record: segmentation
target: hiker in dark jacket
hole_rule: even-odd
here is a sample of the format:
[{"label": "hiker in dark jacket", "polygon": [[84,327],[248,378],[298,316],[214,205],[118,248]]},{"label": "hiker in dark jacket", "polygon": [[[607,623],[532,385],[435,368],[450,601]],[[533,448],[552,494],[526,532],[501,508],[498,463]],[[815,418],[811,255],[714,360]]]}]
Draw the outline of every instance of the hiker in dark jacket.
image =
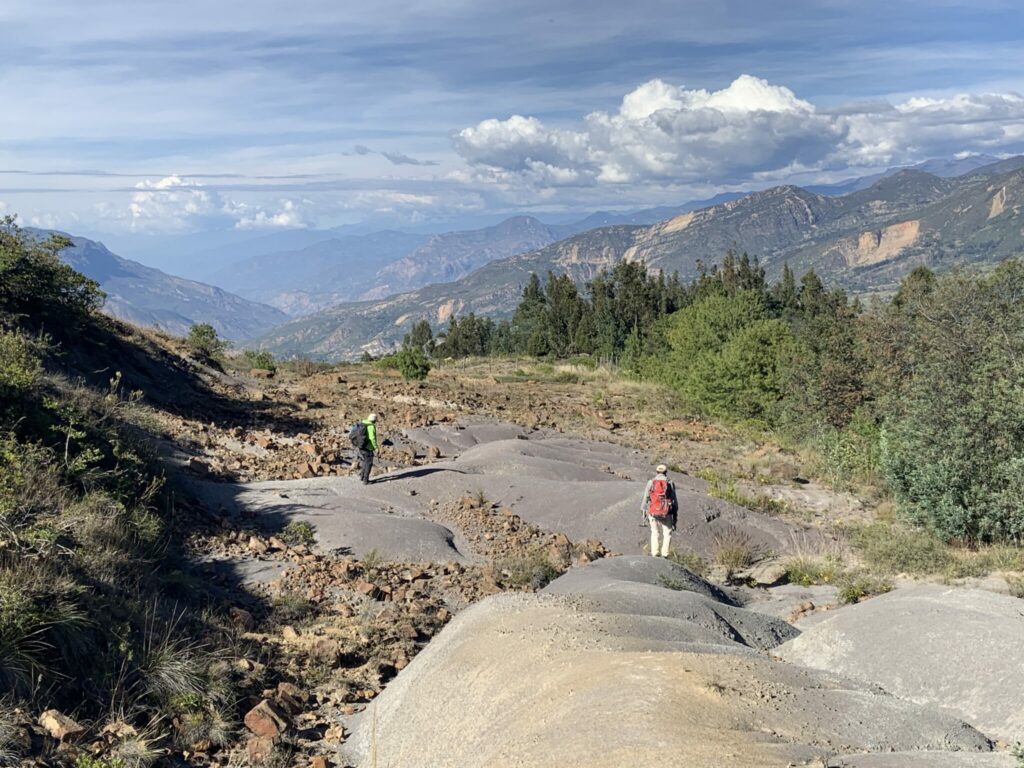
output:
[{"label": "hiker in dark jacket", "polygon": [[361,482],[365,485],[370,483],[370,475],[373,465],[375,452],[378,448],[376,423],[377,419],[376,414],[370,414],[362,423],[365,427],[365,439],[362,445],[358,449],[361,474]]},{"label": "hiker in dark jacket", "polygon": [[678,504],[674,483],[667,478],[667,467],[663,464],[656,467],[656,476],[647,482],[642,503],[642,513],[649,522],[651,531],[650,555],[655,556],[667,557],[670,551],[670,539],[677,522]]}]

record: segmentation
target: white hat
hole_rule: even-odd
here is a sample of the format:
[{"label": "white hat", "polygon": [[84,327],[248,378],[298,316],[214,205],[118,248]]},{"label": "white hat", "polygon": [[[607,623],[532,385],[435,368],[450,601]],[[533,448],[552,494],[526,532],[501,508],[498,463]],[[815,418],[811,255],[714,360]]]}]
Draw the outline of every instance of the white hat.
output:
[{"label": "white hat", "polygon": [[667,471],[667,467],[663,464],[659,464],[656,468],[656,472],[659,474],[665,474]]},{"label": "white hat", "polygon": [[377,416],[375,413],[371,413],[368,417],[367,421],[374,422],[377,420]]}]

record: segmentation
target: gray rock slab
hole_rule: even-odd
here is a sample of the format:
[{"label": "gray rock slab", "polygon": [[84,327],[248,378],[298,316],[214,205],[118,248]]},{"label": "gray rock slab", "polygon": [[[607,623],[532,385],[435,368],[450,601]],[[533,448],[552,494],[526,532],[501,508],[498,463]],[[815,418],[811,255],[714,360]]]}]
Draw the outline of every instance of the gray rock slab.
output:
[{"label": "gray rock slab", "polygon": [[650,616],[677,619],[686,627],[691,639],[720,645],[734,643],[761,650],[773,648],[797,635],[797,630],[780,620],[735,607],[732,600],[719,590],[681,567],[658,558],[633,556],[607,559],[572,569],[545,589],[546,593],[576,595],[585,610],[594,613],[609,613],[624,616]]},{"label": "gray rock slab", "polygon": [[436,768],[540,768],[574,766],[597,768],[684,766],[688,768],[776,768],[790,764],[807,765],[823,756],[864,751],[960,750],[984,753],[990,745],[982,735],[957,719],[831,674],[774,661],[751,652],[719,652],[714,644],[699,652],[682,642],[672,645],[671,628],[687,623],[681,619],[591,612],[574,595],[497,595],[463,611],[397,677],[366,712],[348,723],[354,729],[343,756],[356,765],[430,766]]},{"label": "gray rock slab", "polygon": [[923,585],[901,589],[837,611],[776,651],[791,662],[831,671],[877,685],[905,699],[942,708],[966,720],[991,737],[1012,741],[1024,735],[1024,601],[990,592],[937,585]]},{"label": "gray rock slab", "polygon": [[1005,753],[991,753],[985,754],[958,752],[927,752],[909,752],[885,754],[869,754],[845,756],[829,760],[826,768],[1019,768],[1019,763],[1012,755]]}]

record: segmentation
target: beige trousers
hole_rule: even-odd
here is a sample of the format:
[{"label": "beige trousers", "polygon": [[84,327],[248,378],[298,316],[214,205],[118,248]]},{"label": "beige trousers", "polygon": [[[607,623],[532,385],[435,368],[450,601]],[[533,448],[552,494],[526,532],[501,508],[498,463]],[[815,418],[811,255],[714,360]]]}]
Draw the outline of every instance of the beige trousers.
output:
[{"label": "beige trousers", "polygon": [[649,516],[649,520],[651,531],[651,537],[650,554],[653,556],[667,557],[670,550],[670,542],[672,530],[669,526],[664,524],[654,517]]}]

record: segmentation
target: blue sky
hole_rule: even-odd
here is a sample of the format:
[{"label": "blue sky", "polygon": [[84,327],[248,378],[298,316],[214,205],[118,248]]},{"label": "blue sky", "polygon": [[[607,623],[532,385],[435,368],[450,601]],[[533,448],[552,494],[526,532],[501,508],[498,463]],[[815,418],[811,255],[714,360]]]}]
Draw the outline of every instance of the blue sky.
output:
[{"label": "blue sky", "polygon": [[1017,2],[791,0],[783,4],[759,0],[594,2],[338,2],[54,0],[5,0],[0,9],[0,209],[21,214],[23,222],[87,232],[176,233],[228,228],[259,230],[377,220],[391,225],[516,211],[559,212],[678,203],[723,191],[858,175],[878,168],[964,152],[1024,153],[1024,13]]}]

